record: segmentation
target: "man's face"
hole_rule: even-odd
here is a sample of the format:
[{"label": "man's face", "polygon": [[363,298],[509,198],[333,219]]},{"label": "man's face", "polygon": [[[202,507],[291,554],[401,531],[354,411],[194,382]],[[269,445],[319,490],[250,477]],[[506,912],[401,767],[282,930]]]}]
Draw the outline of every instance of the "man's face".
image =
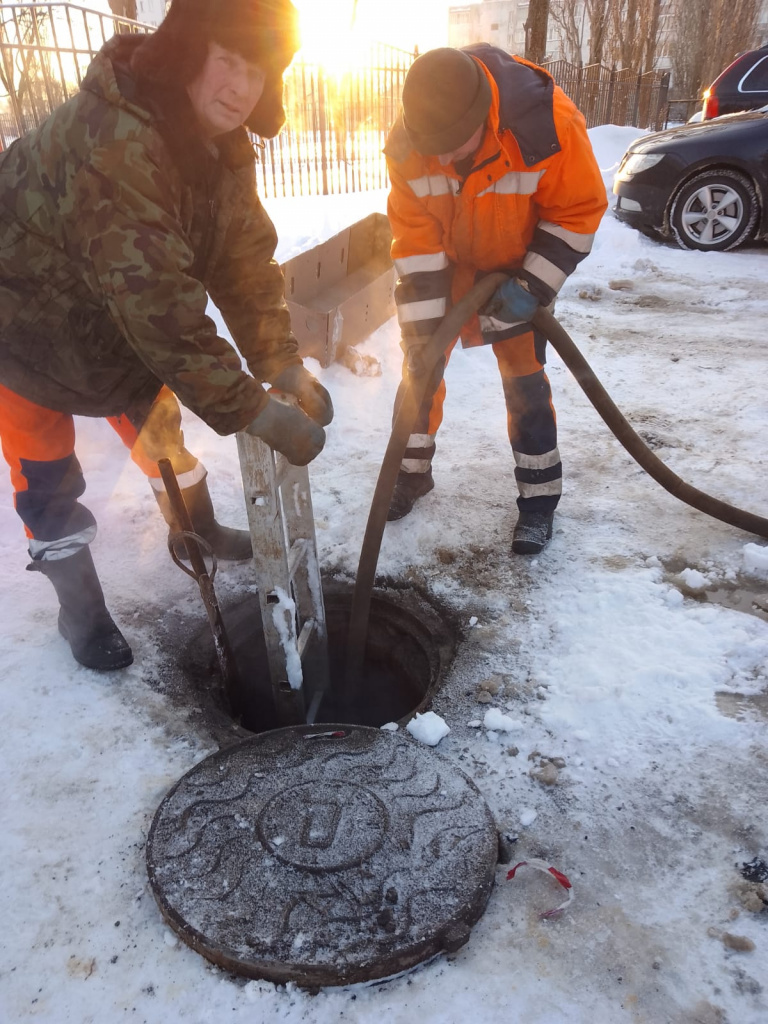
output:
[{"label": "man's face", "polygon": [[211,138],[233,130],[243,124],[261,97],[265,81],[265,73],[259,65],[247,61],[241,56],[210,41],[208,55],[200,73],[186,88],[195,113],[206,137]]},{"label": "man's face", "polygon": [[485,124],[482,124],[475,132],[466,143],[454,151],[444,154],[438,156],[439,163],[443,166],[459,161],[474,154],[480,146],[485,129]]}]

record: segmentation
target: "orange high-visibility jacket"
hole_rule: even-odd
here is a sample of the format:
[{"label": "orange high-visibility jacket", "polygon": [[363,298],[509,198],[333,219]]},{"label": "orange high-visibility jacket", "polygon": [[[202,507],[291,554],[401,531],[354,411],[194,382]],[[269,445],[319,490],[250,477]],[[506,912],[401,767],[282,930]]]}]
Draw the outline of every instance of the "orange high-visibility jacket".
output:
[{"label": "orange high-visibility jacket", "polygon": [[[551,303],[568,275],[589,252],[607,203],[606,192],[581,113],[545,70],[485,43],[463,48],[480,66],[490,81],[492,100],[483,141],[463,182],[451,163],[442,167],[437,157],[420,156],[411,146],[400,118],[392,129],[385,148],[391,184],[388,214],[393,233],[392,254],[399,276],[396,298],[404,346],[428,340],[451,304],[467,292],[479,276],[492,271],[507,271],[526,281],[532,294],[544,305]],[[492,332],[481,339],[476,316],[461,333],[465,345],[494,339]],[[492,320],[491,330],[503,326]]]}]

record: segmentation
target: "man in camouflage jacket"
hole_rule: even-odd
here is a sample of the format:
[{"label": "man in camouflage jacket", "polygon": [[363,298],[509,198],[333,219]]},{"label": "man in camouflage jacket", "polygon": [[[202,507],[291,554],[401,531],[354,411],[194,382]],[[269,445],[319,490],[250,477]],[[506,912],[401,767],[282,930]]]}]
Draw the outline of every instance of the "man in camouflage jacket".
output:
[{"label": "man in camouflage jacket", "polygon": [[[333,411],[328,393],[302,366],[283,296],[283,275],[274,260],[276,233],[255,192],[254,153],[243,123],[264,135],[275,135],[282,123],[282,74],[297,47],[295,9],[285,0],[175,0],[164,24],[151,36],[116,36],[94,58],[78,94],[0,156],[0,430],[35,568],[51,578],[62,606],[58,625],[81,663],[100,669],[120,667],[131,662],[131,651],[106,610],[88,546],[97,529],[91,512],[77,501],[85,486],[74,451],[72,415],[107,416],[150,479],[166,519],[173,525],[156,460],[171,458],[196,529],[222,558],[251,556],[248,533],[229,530],[216,523],[202,465],[184,448],[177,397],[221,435],[247,429],[300,465],[318,455]],[[205,311],[209,295],[220,310],[240,353],[221,337]],[[261,385],[267,382],[298,397],[298,406],[277,402]]]}]

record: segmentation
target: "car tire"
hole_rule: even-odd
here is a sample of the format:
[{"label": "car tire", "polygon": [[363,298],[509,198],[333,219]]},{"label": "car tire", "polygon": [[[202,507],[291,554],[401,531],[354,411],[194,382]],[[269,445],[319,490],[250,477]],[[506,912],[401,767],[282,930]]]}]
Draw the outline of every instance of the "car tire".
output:
[{"label": "car tire", "polygon": [[682,248],[706,251],[724,251],[732,249],[748,240],[754,231],[759,211],[759,201],[752,181],[739,172],[723,169],[702,172],[685,183],[674,196],[670,211],[670,224],[677,242]]}]

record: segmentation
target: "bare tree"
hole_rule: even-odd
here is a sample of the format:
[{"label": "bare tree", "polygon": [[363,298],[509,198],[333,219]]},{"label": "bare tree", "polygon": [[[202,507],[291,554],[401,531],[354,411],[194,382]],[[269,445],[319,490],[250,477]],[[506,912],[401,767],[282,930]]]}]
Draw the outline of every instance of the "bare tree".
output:
[{"label": "bare tree", "polygon": [[589,23],[589,51],[588,64],[602,63],[607,39],[611,0],[586,0],[585,5]]},{"label": "bare tree", "polygon": [[642,69],[646,73],[652,71],[656,62],[660,39],[660,17],[662,0],[648,0],[643,13],[644,29],[644,41]]},{"label": "bare tree", "polygon": [[549,0],[530,0],[528,8],[528,15],[525,24],[525,58],[539,65],[544,59],[546,52],[546,48],[549,6]]},{"label": "bare tree", "polygon": [[620,67],[642,69],[647,72],[653,69],[656,64],[661,47],[661,14],[662,0],[607,0],[606,36],[603,56]]},{"label": "bare tree", "polygon": [[584,42],[588,39],[589,48],[587,61],[588,65],[612,62],[621,67],[628,67],[651,71],[655,65],[660,46],[662,0],[552,0],[550,7],[551,18],[560,27],[564,53],[570,61],[581,64]]},{"label": "bare tree", "polygon": [[638,65],[644,44],[640,30],[638,10],[643,0],[609,0],[609,45],[613,62],[620,68],[632,68]]},{"label": "bare tree", "polygon": [[673,31],[670,47],[670,55],[673,69],[675,93],[681,97],[692,98],[697,96],[739,53],[757,44],[757,24],[762,0],[675,0]]},{"label": "bare tree", "polygon": [[11,111],[19,125],[25,125],[31,117],[37,123],[52,109],[66,98],[63,87],[51,73],[50,65],[53,58],[52,53],[41,46],[41,42],[48,41],[46,34],[51,12],[47,8],[31,6],[17,7],[5,11],[0,4],[0,35],[4,44],[0,61],[0,85]]},{"label": "bare tree", "polygon": [[566,60],[577,65],[581,66],[585,28],[586,6],[584,0],[551,0],[549,11],[550,17],[559,26],[563,52]]}]

